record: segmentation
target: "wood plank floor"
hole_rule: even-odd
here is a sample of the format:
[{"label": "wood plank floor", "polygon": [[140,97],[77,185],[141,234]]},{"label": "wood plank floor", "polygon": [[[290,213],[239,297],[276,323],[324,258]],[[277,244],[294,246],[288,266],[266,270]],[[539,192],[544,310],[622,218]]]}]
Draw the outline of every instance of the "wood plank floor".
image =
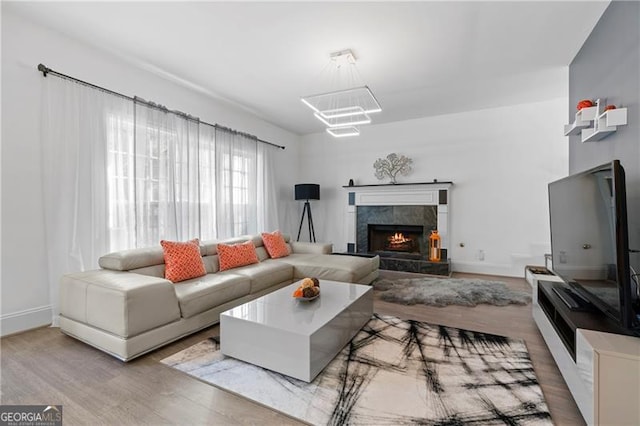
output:
[{"label": "wood plank floor", "polygon": [[[296,425],[300,423],[276,412],[221,390],[160,364],[160,360],[208,337],[220,334],[217,326],[213,326],[126,364],[63,334],[56,328],[43,328],[4,338],[0,341],[0,404],[63,404],[64,425],[106,424],[115,425],[154,424],[218,424],[222,425],[251,424]],[[440,308],[421,305],[406,306],[383,302],[374,294],[374,310],[378,313],[450,326],[520,338],[525,340],[554,422],[559,425],[584,425],[583,420],[532,318],[531,305],[498,307],[485,305],[475,307],[449,306]],[[462,274],[454,274],[461,278],[477,277],[505,281],[511,288],[530,291],[530,287],[524,279]],[[382,270],[380,275],[388,279],[405,277],[413,275]]]}]

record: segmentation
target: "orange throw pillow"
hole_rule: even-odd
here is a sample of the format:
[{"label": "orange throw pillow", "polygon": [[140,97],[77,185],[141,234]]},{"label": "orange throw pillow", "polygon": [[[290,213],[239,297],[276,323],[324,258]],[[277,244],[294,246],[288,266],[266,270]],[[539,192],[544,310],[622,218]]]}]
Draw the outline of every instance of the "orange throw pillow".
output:
[{"label": "orange throw pillow", "polygon": [[165,265],[165,278],[175,283],[186,280],[199,277],[206,275],[206,270],[200,253],[199,242],[198,238],[187,242],[174,242],[163,240],[160,242],[163,250]]},{"label": "orange throw pillow", "polygon": [[286,245],[286,243],[283,237],[279,231],[275,231],[272,233],[263,233],[261,234],[264,245],[270,257],[275,259],[276,258],[286,257],[290,254]]},{"label": "orange throw pillow", "polygon": [[254,245],[251,241],[239,244],[230,245],[219,243],[217,247],[219,257],[220,271],[222,271],[259,262]]}]

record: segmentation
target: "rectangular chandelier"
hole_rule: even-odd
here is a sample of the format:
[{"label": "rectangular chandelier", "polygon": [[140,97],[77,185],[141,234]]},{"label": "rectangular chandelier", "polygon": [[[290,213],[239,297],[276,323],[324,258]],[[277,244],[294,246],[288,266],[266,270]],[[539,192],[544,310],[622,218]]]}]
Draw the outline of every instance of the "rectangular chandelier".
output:
[{"label": "rectangular chandelier", "polygon": [[[331,62],[335,65],[333,77],[330,81],[334,82],[333,87],[351,87],[346,89],[333,91],[302,97],[301,101],[313,111],[315,117],[327,126],[327,132],[335,137],[355,136],[360,134],[358,125],[372,123],[369,114],[381,112],[381,107],[373,93],[367,85],[358,85],[356,77],[359,77],[355,64],[357,59],[350,49],[340,51],[332,53],[330,57]],[[342,85],[337,83],[345,69],[347,74],[347,81],[342,81]]]},{"label": "rectangular chandelier", "polygon": [[[355,88],[308,96],[301,98],[302,102],[314,111],[314,116],[324,123],[328,127],[327,132],[335,137],[357,136],[361,132],[354,126],[371,123],[370,113],[380,112],[381,108],[377,100],[371,91],[367,86],[363,86]],[[344,130],[338,129],[344,126]]]},{"label": "rectangular chandelier", "polygon": [[361,133],[358,128],[354,126],[348,126],[346,127],[336,127],[332,128],[330,127],[325,130],[334,137],[338,138],[342,137],[357,136]]},{"label": "rectangular chandelier", "polygon": [[332,116],[326,117],[323,113],[319,112],[315,112],[313,115],[329,127],[353,126],[363,124],[369,124],[371,121],[370,117],[362,111],[358,113],[350,115],[342,116]]},{"label": "rectangular chandelier", "polygon": [[329,116],[338,114],[349,115],[349,111],[360,114],[359,110],[365,113],[371,113],[380,112],[381,108],[377,100],[370,89],[366,86],[313,95],[301,98],[302,102],[316,112]]}]

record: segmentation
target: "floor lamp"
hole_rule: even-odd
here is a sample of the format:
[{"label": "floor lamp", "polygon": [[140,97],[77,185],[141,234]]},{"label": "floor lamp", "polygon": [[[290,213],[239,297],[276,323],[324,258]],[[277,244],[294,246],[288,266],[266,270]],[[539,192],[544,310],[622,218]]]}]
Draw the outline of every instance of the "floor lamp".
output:
[{"label": "floor lamp", "polygon": [[309,234],[311,242],[316,242],[315,233],[309,200],[320,200],[320,189],[318,184],[295,184],[295,200],[305,200],[305,202],[301,218],[297,237],[297,241],[299,241],[304,219],[306,214],[308,221]]}]

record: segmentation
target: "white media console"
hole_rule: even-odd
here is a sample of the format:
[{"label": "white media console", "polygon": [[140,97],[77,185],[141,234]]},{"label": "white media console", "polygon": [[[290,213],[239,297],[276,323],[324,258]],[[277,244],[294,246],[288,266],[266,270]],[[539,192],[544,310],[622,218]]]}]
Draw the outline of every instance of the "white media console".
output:
[{"label": "white media console", "polygon": [[587,424],[592,425],[640,425],[640,338],[606,332],[611,327],[600,314],[570,311],[552,290],[553,286],[562,284],[562,280],[556,276],[535,274],[527,270],[524,276],[533,287],[533,317],[579,409]]}]

